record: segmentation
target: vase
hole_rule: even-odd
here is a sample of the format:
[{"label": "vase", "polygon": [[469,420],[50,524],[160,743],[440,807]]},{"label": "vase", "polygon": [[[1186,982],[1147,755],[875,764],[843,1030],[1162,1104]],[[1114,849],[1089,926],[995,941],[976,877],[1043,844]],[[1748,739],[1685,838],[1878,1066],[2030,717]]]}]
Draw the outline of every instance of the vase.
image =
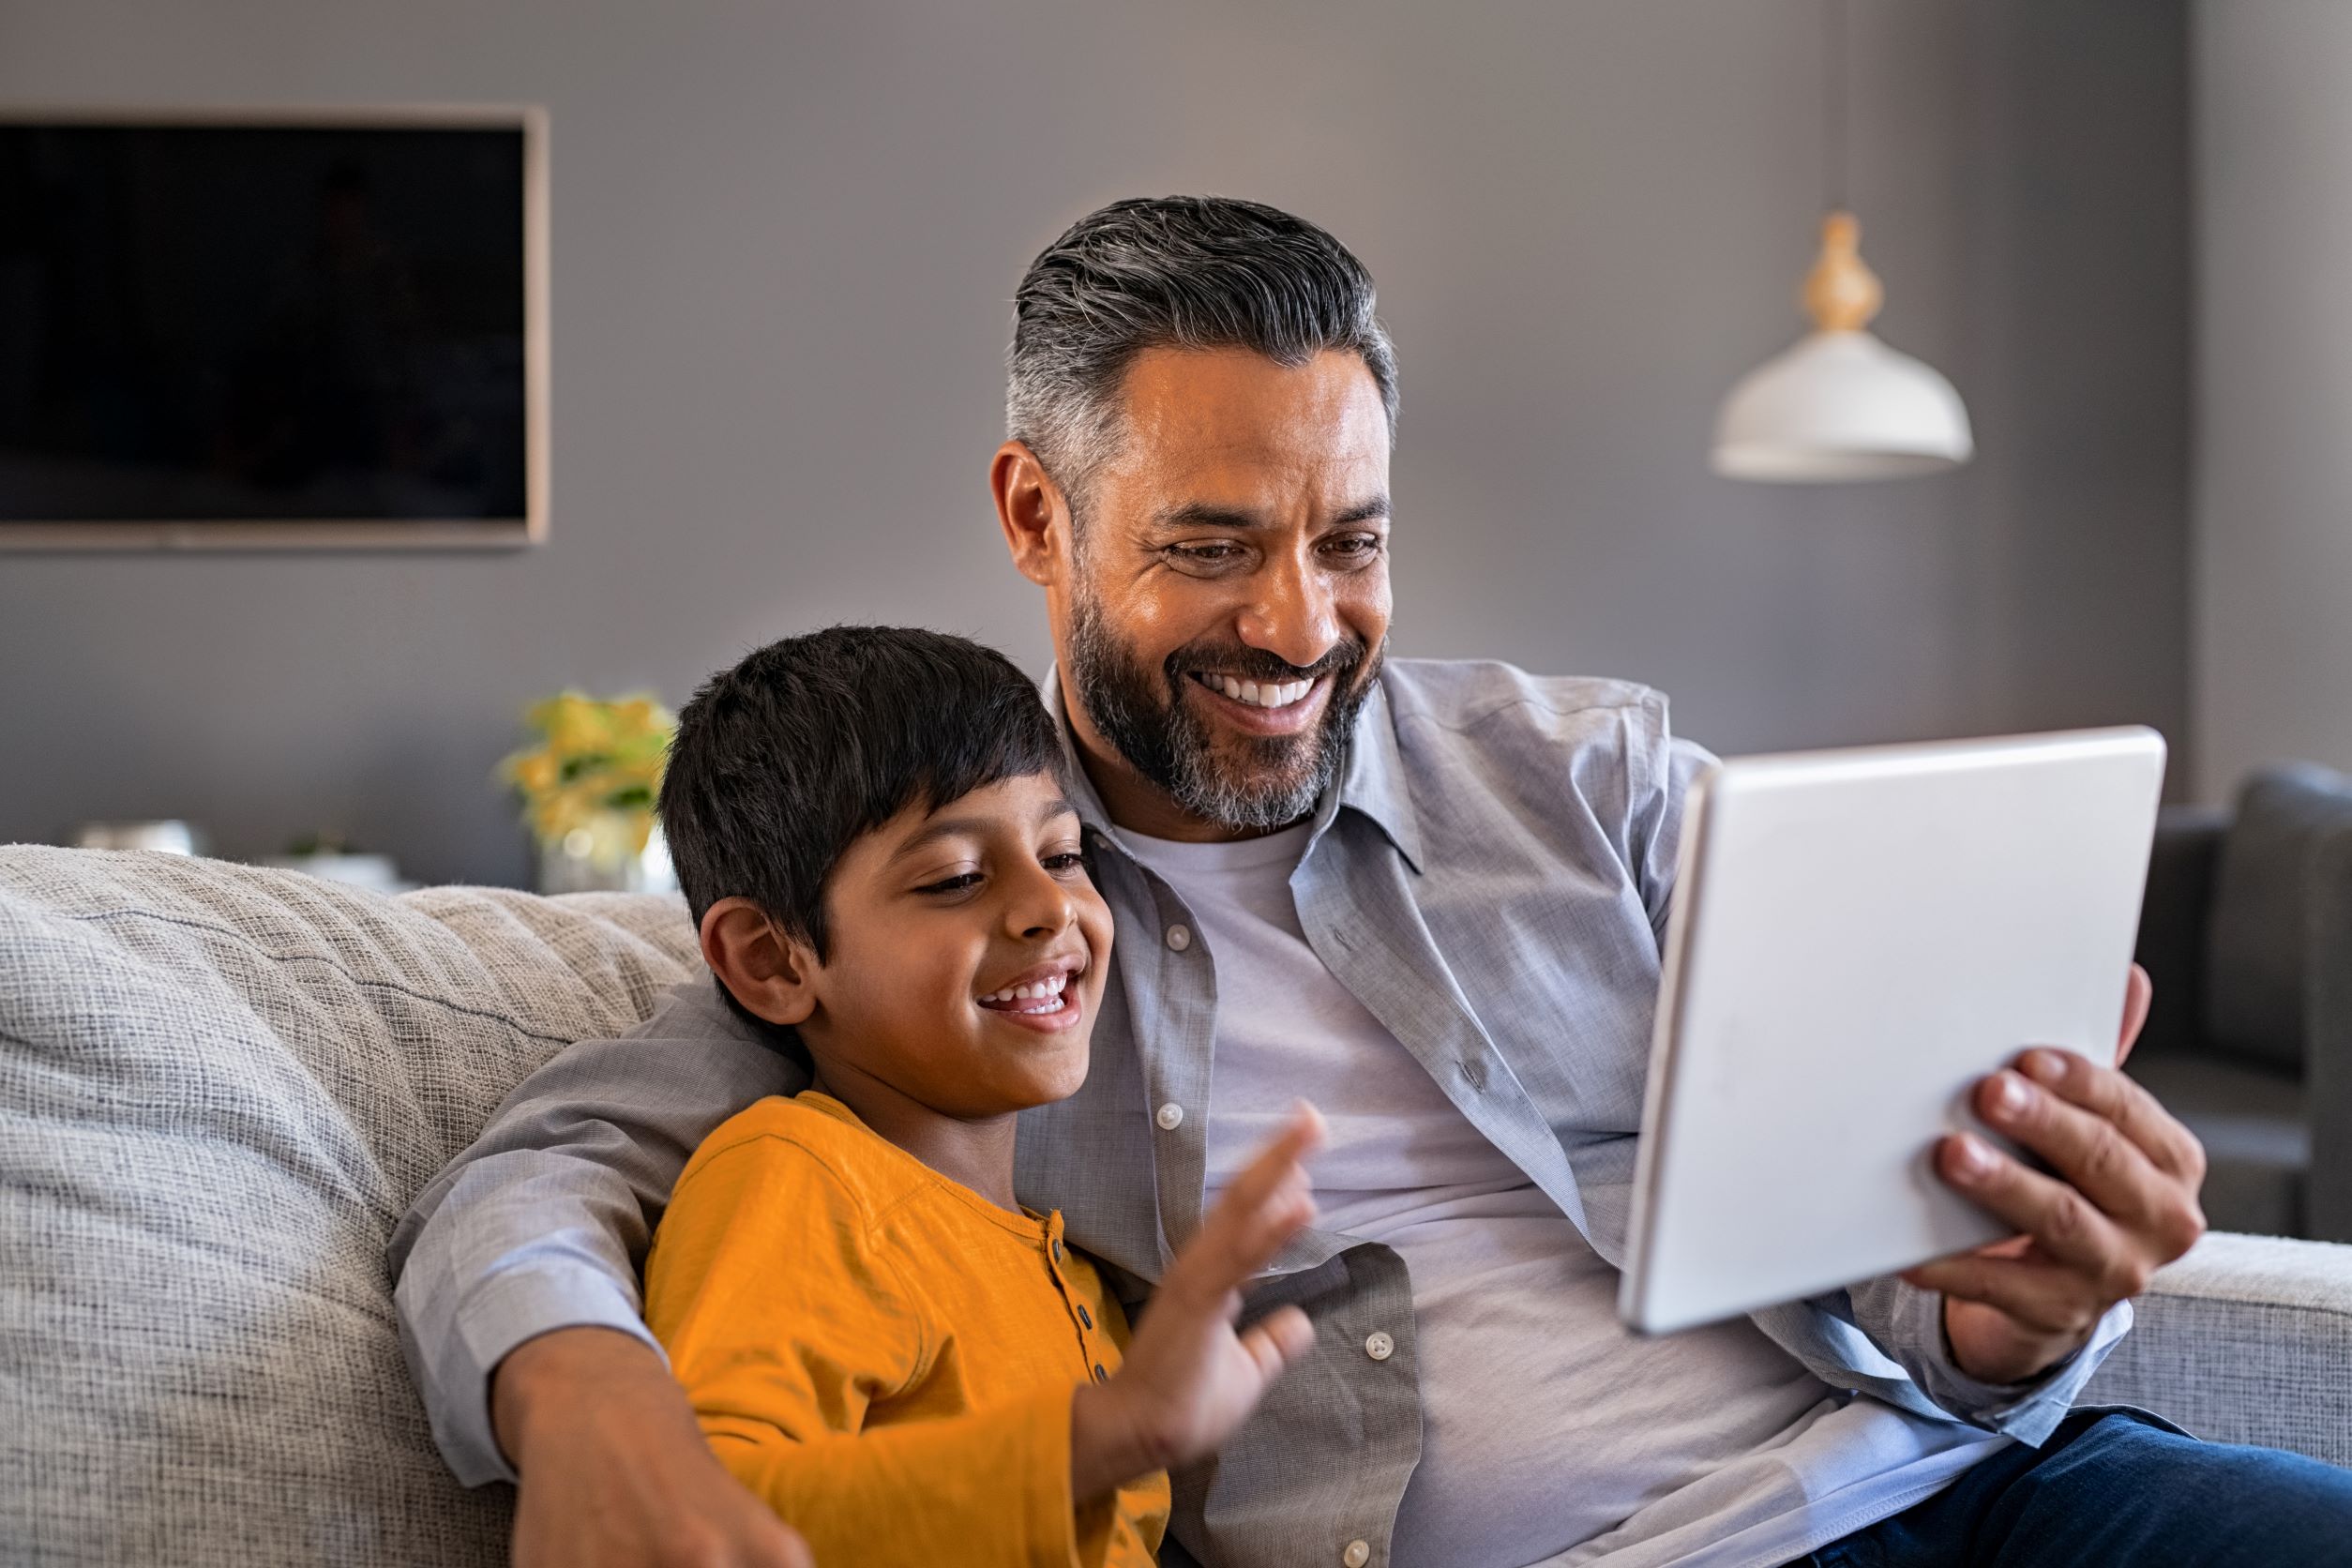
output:
[{"label": "vase", "polygon": [[662,832],[657,822],[646,834],[641,850],[638,845],[643,816],[626,811],[598,811],[559,837],[538,841],[538,889],[548,895],[585,892],[675,893],[679,887]]}]

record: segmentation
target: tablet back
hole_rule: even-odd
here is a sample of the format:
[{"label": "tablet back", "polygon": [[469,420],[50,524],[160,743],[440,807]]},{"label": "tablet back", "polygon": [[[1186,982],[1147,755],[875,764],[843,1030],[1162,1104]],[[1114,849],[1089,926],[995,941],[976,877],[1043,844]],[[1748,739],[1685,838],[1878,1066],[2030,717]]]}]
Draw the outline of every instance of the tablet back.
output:
[{"label": "tablet back", "polygon": [[2062,1046],[2110,1062],[2119,1027],[2164,767],[2164,743],[2152,730],[2127,729],[1729,760],[1696,784],[1687,807],[1649,1077],[1621,1313],[1635,1328],[1658,1333],[1821,1292],[1998,1238],[2003,1229],[1941,1184],[1928,1162],[1938,1134],[1979,1124],[1965,1105],[1969,1086],[2028,1045]]}]

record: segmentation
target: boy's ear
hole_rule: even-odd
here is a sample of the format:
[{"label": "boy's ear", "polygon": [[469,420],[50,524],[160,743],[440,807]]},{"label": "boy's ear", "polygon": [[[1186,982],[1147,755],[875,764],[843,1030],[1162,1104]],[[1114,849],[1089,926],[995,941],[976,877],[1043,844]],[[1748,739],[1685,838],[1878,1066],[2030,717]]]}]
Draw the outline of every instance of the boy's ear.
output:
[{"label": "boy's ear", "polygon": [[806,944],[783,933],[767,914],[748,898],[731,897],[716,901],[705,912],[700,926],[700,946],[710,970],[745,1007],[757,1016],[779,1026],[795,1027],[806,1021],[815,1010],[815,955]]}]

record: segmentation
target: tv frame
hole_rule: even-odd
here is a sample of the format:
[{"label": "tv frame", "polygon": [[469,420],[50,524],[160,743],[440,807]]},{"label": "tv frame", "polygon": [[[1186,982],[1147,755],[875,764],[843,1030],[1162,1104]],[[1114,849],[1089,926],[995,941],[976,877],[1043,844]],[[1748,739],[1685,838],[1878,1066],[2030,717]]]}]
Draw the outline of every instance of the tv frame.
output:
[{"label": "tv frame", "polygon": [[304,106],[0,105],[0,125],[158,126],[389,129],[422,128],[520,129],[523,137],[523,203],[525,515],[519,519],[298,520],[212,520],[0,522],[0,551],[512,550],[544,543],[549,524],[550,430],[548,116],[542,105],[411,104]]}]

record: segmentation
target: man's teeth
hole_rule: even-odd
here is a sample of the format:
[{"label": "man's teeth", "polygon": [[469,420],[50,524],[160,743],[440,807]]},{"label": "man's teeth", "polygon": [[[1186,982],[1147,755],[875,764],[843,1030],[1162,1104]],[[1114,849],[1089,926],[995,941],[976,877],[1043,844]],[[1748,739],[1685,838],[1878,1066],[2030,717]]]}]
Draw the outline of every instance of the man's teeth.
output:
[{"label": "man's teeth", "polygon": [[1251,705],[1268,708],[1285,707],[1301,700],[1313,688],[1314,681],[1306,680],[1264,684],[1205,673],[1200,677],[1204,682],[1232,700]]},{"label": "man's teeth", "polygon": [[1018,985],[979,997],[981,1003],[1003,1005],[1026,1003],[1032,1005],[1010,1005],[1010,1010],[1018,1012],[1049,1012],[1058,1010],[1062,1004],[1061,999],[1070,977],[1067,973],[1057,973],[1038,983]]}]

